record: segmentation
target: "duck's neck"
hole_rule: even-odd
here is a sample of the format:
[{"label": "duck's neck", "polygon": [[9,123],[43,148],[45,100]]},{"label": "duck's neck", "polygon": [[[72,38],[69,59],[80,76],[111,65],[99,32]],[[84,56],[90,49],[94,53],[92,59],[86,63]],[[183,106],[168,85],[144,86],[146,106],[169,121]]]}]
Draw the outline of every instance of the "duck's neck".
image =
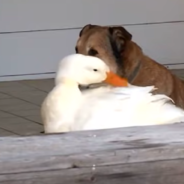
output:
[{"label": "duck's neck", "polygon": [[79,88],[77,87],[79,87],[78,83],[74,80],[69,78],[63,78],[57,81],[56,85],[60,84],[65,85],[69,87]]},{"label": "duck's neck", "polygon": [[82,100],[82,94],[79,88],[78,83],[73,80],[65,78],[59,80],[54,89],[53,96],[58,98],[53,98],[54,101],[58,100],[57,101],[57,107],[56,109],[60,116],[62,117],[57,126],[58,131],[63,131],[63,127],[71,131],[75,122],[75,120],[74,118],[80,106],[80,104]]},{"label": "duck's neck", "polygon": [[55,88],[56,93],[61,94],[62,95],[59,95],[62,100],[64,98],[69,100],[70,102],[70,99],[74,98],[78,99],[77,98],[81,97],[82,94],[79,88],[79,87],[78,83],[74,80],[67,78],[63,78],[58,81],[57,82]]}]

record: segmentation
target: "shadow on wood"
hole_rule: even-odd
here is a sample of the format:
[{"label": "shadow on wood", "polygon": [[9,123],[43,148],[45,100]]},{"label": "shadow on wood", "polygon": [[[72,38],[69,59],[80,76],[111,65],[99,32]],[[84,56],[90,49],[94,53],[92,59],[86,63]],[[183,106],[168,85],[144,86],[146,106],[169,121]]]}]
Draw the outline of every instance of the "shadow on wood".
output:
[{"label": "shadow on wood", "polygon": [[0,183],[3,184],[75,184],[87,184],[89,183],[104,184],[184,184],[184,123],[172,125],[162,126],[136,127],[106,130],[90,131],[79,132],[60,134],[23,137],[12,137],[0,138]]}]

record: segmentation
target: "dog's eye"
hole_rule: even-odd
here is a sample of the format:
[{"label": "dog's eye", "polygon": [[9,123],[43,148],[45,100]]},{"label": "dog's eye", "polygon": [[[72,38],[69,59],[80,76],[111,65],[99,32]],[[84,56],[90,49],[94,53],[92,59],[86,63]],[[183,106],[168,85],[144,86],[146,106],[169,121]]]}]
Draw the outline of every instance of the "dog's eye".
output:
[{"label": "dog's eye", "polygon": [[92,56],[96,56],[98,53],[95,49],[91,49],[88,51],[88,55]]},{"label": "dog's eye", "polygon": [[76,53],[78,53],[78,48],[76,46],[75,49]]},{"label": "dog's eye", "polygon": [[93,69],[93,71],[97,72],[98,70],[97,69]]}]

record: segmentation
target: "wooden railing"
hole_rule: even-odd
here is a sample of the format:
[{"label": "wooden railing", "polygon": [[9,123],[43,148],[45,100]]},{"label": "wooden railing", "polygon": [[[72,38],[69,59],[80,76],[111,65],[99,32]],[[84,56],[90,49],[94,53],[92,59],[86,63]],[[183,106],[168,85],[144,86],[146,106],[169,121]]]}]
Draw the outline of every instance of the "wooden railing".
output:
[{"label": "wooden railing", "polygon": [[107,130],[92,131],[76,132],[72,133],[37,136],[23,137],[4,137],[0,138],[0,184],[87,184],[91,183],[100,184],[184,184],[184,123],[172,125],[126,128]]}]

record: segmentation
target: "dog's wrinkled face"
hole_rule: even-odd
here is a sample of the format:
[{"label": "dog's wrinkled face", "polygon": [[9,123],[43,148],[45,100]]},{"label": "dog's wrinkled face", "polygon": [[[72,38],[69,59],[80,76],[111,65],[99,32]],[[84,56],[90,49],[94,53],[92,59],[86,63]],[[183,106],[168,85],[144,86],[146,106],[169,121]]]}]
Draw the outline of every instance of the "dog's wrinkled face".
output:
[{"label": "dog's wrinkled face", "polygon": [[89,24],[84,27],[81,31],[79,35],[79,38],[77,42],[76,48],[76,53],[81,53],[81,54],[93,56],[98,57],[104,61],[110,68],[113,72],[118,73],[120,73],[119,69],[123,67],[122,54],[125,49],[128,42],[131,41],[132,35],[126,30],[122,27],[108,27],[104,26],[92,25]]}]

